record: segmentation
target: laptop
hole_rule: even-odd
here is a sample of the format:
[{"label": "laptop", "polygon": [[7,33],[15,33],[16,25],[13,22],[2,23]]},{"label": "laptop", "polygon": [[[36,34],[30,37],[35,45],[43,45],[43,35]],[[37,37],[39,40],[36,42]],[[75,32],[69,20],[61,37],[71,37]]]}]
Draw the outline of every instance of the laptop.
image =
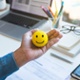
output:
[{"label": "laptop", "polygon": [[32,29],[33,29],[37,28],[43,24],[47,21],[48,17],[41,8],[41,6],[45,6],[46,7],[51,6],[52,0],[12,0],[10,8],[10,11],[4,14],[0,17],[0,33],[2,34],[18,40],[21,40],[22,39],[22,35],[26,32]]}]

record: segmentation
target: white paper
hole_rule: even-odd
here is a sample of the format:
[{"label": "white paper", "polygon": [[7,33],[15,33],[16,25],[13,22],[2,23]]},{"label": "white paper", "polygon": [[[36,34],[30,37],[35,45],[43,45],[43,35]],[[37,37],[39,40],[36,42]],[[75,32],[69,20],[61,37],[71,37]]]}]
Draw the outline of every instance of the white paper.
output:
[{"label": "white paper", "polygon": [[[12,74],[11,77],[9,76],[6,80],[65,80],[69,74],[68,70],[66,68],[62,66],[62,64],[57,63],[56,62],[49,59],[48,57],[42,57],[34,61],[32,61],[28,63],[18,70],[16,73],[14,73],[17,76],[17,78],[19,78],[19,79],[15,79],[15,76]],[[12,79],[9,79],[9,77],[11,78],[12,77]],[[12,75],[13,75],[13,76]]]}]

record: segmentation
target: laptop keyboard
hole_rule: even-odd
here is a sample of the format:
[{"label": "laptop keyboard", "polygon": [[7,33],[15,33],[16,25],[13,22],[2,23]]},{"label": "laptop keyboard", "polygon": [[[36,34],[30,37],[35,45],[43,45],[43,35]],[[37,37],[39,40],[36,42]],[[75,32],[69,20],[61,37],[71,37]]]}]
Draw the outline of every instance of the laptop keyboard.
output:
[{"label": "laptop keyboard", "polygon": [[15,24],[19,25],[23,27],[30,28],[35,25],[35,24],[39,22],[39,21],[28,18],[17,15],[13,14],[9,13],[11,14],[9,14],[1,19],[1,20],[9,22]]}]

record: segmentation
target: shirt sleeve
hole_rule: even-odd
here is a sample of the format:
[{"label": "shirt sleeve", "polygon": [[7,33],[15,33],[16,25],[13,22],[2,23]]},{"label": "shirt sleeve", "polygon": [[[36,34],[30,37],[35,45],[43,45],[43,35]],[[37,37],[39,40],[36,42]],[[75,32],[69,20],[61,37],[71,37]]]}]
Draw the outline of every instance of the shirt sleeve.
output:
[{"label": "shirt sleeve", "polygon": [[13,53],[14,54],[13,52],[12,52],[8,54],[3,57],[0,58],[0,80],[3,80],[8,76],[14,72],[19,69],[14,59]]}]

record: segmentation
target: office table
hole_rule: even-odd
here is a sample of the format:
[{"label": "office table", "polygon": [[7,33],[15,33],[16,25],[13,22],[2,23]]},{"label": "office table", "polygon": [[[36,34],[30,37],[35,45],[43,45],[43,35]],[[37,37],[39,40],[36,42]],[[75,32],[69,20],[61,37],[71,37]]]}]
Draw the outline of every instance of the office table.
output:
[{"label": "office table", "polygon": [[[4,35],[0,34],[0,56],[3,56],[8,53],[14,51],[20,46],[21,42],[16,40]],[[71,64],[61,60],[57,58],[50,55],[51,52],[53,52],[53,50],[51,47],[46,53],[46,55],[45,53],[43,57],[49,57],[47,58],[54,62],[58,64],[57,66],[62,66],[66,69],[68,69],[66,70],[70,73],[79,63],[80,65],[80,54],[78,54],[75,58],[73,63]],[[43,25],[38,28],[41,29],[45,31],[46,31],[46,28],[48,31],[47,25],[49,25],[49,22],[48,21]],[[73,79],[69,76],[69,78],[67,74],[68,79],[65,80],[75,80]],[[1,16],[3,12],[0,12],[0,14]],[[65,70],[63,73],[64,75]],[[26,76],[28,76],[27,74]],[[5,12],[6,12],[6,11],[5,10]],[[13,75],[13,74],[12,73],[12,75]],[[32,79],[33,79],[33,78],[32,77]],[[8,79],[7,78],[7,80],[8,80]]]}]

